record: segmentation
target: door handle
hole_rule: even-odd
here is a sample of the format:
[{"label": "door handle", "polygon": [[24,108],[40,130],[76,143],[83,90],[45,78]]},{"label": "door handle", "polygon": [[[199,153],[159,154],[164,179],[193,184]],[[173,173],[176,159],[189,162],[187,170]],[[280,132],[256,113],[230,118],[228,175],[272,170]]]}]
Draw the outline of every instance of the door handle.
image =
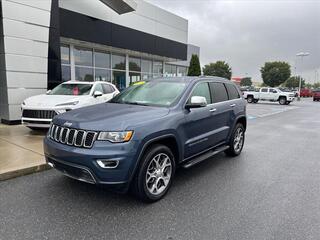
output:
[{"label": "door handle", "polygon": [[218,110],[214,108],[215,109],[211,109],[208,111],[212,112],[216,112]]},{"label": "door handle", "polygon": [[235,104],[231,104],[230,107],[235,107],[237,105]]}]

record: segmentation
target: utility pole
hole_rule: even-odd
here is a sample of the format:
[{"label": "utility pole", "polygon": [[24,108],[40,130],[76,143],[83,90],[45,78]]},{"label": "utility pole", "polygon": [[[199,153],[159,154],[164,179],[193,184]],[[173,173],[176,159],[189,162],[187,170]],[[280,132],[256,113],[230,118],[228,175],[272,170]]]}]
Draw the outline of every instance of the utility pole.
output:
[{"label": "utility pole", "polygon": [[[296,54],[297,57],[301,57],[301,66],[303,62],[303,57],[309,56],[311,54],[308,52],[301,52]],[[302,78],[302,72],[300,69],[301,73],[299,78],[299,82],[298,97],[298,101],[300,101],[301,88]]]}]

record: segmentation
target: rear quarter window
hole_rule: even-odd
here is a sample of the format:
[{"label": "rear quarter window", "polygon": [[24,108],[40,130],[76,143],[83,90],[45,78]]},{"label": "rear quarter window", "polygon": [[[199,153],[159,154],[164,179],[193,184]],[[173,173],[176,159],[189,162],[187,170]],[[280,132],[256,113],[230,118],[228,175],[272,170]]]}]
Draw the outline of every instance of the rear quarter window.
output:
[{"label": "rear quarter window", "polygon": [[236,87],[237,86],[235,86],[231,84],[225,84],[229,97],[229,100],[236,99],[240,98],[240,95]]}]

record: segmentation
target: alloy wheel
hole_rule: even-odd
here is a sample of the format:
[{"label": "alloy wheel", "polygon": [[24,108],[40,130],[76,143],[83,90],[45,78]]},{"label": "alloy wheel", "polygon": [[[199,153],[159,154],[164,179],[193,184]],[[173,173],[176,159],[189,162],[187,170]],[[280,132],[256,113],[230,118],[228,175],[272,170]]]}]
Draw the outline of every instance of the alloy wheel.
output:
[{"label": "alloy wheel", "polygon": [[150,162],[147,169],[146,176],[146,187],[150,194],[155,195],[159,195],[164,192],[167,188],[170,182],[172,173],[172,165],[170,157],[166,154],[164,153],[160,153],[155,156]]},{"label": "alloy wheel", "polygon": [[236,131],[234,138],[234,149],[236,153],[240,152],[243,146],[244,140],[244,132],[242,128],[238,128]]}]

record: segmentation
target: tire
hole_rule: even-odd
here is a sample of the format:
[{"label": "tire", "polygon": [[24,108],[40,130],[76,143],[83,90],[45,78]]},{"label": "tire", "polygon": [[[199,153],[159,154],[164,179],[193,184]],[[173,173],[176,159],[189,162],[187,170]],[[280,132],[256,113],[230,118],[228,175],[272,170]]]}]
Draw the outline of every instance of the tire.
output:
[{"label": "tire", "polygon": [[[172,182],[175,172],[175,160],[174,156],[169,148],[163,145],[157,144],[148,149],[142,158],[137,170],[131,186],[131,192],[142,201],[151,203],[159,200],[166,195],[171,186]],[[167,166],[160,167],[165,163]],[[149,176],[149,180],[147,180],[147,175]],[[158,162],[160,166],[156,164]],[[158,184],[154,184],[155,181]]]},{"label": "tire", "polygon": [[247,99],[248,104],[249,103],[253,103],[254,98],[252,97],[254,96],[248,96]]},{"label": "tire", "polygon": [[280,97],[279,102],[280,105],[285,105],[286,103],[287,102],[285,97]]},{"label": "tire", "polygon": [[253,103],[257,104],[255,103],[258,103],[259,100],[258,99],[254,99],[253,102]]},{"label": "tire", "polygon": [[[244,145],[245,137],[245,130],[243,124],[239,123],[238,123],[233,131],[229,144],[229,149],[226,150],[225,153],[228,156],[234,157],[240,155]],[[242,132],[242,139],[239,139],[240,142],[236,143],[237,140],[235,139],[239,137],[238,133]]]}]

